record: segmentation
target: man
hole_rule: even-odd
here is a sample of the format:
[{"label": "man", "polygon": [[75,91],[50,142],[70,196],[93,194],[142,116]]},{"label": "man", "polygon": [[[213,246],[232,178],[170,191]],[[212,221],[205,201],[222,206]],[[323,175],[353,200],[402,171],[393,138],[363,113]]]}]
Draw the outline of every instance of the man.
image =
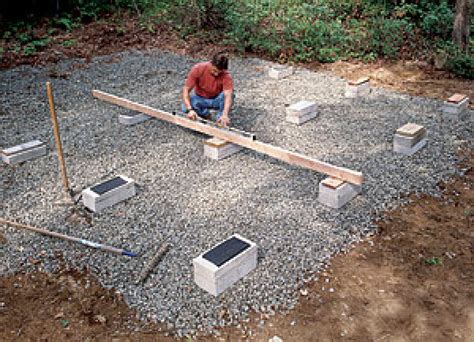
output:
[{"label": "man", "polygon": [[[188,118],[194,120],[199,116],[206,119],[210,119],[210,109],[218,110],[217,114],[216,123],[227,127],[230,123],[229,115],[233,102],[234,90],[232,77],[228,71],[228,59],[222,52],[214,55],[210,62],[204,62],[194,65],[188,75],[183,90],[183,100],[184,102],[182,110],[186,113]],[[194,95],[190,94],[194,88]]]}]

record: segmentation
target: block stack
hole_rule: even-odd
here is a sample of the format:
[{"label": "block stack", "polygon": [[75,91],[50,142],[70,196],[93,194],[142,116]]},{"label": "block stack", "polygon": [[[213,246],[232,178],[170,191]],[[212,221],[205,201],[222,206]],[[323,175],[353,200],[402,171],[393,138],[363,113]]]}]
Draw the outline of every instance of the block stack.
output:
[{"label": "block stack", "polygon": [[253,242],[235,233],[233,236],[205,252],[193,260],[194,272],[194,280],[197,285],[206,291],[215,296],[220,294],[257,267],[257,245]]},{"label": "block stack", "polygon": [[40,157],[46,155],[47,151],[46,144],[38,140],[34,140],[29,142],[8,148],[2,150],[2,160],[7,163],[12,165],[29,160],[35,159]]},{"label": "block stack", "polygon": [[348,81],[346,85],[345,97],[352,98],[367,96],[370,94],[370,80],[368,77],[364,77],[354,81]]},{"label": "block stack", "polygon": [[351,200],[358,195],[361,191],[361,186],[349,183],[333,177],[329,177],[320,182],[319,187],[319,191],[318,198],[319,202],[332,208],[338,209],[342,207]]},{"label": "block stack", "polygon": [[398,153],[406,155],[412,155],[426,145],[427,141],[426,135],[427,135],[426,129],[423,126],[411,123],[409,123],[397,129],[394,137],[393,146],[393,150]]},{"label": "block stack", "polygon": [[82,191],[83,204],[89,209],[94,212],[99,212],[104,209],[129,198],[135,196],[136,192],[134,180],[121,175],[120,176],[86,189]]},{"label": "block stack", "polygon": [[455,120],[463,117],[463,115],[469,104],[470,100],[468,96],[463,94],[454,94],[446,101],[444,103],[441,109],[443,113],[443,117],[447,119],[453,119]]},{"label": "block stack", "polygon": [[204,141],[204,155],[214,160],[220,160],[236,153],[243,149],[238,145],[216,138],[212,138]]},{"label": "block stack", "polygon": [[305,101],[300,101],[286,108],[287,115],[286,118],[287,121],[295,124],[300,125],[311,119],[315,118],[317,115],[317,108],[315,102]]},{"label": "block stack", "polygon": [[291,75],[294,73],[294,68],[290,66],[290,67],[282,65],[276,65],[267,68],[267,73],[270,78],[278,79],[282,79]]}]

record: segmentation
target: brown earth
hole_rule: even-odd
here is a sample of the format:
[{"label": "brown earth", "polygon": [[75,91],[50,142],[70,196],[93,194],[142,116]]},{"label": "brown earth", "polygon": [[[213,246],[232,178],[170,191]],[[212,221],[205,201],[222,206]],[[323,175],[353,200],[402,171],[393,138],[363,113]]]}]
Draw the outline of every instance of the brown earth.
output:
[{"label": "brown earth", "polygon": [[[320,279],[301,291],[301,303],[287,315],[281,314],[271,317],[255,313],[250,323],[242,323],[241,328],[221,329],[220,336],[200,337],[199,340],[237,341],[242,340],[266,341],[276,335],[287,341],[332,341],[341,340],[366,341],[474,341],[474,234],[473,230],[474,176],[474,152],[465,152],[463,167],[470,169],[467,175],[444,184],[443,198],[423,197],[413,198],[413,203],[388,213],[380,221],[378,235],[357,246],[347,254],[335,257],[330,267],[320,275]],[[55,275],[36,272],[0,278],[0,341],[168,341],[166,327],[140,322],[133,311],[127,307],[119,293],[102,288],[90,274],[65,267]],[[6,53],[1,62],[2,69],[24,63],[39,64],[53,62],[66,57],[89,57],[134,48],[146,49],[156,47],[203,57],[225,47],[214,45],[205,45],[194,39],[187,41],[178,38],[164,28],[155,27],[154,33],[140,26],[136,20],[129,20],[119,25],[109,22],[92,23],[72,32],[56,36],[53,44],[37,55],[28,57]],[[339,62],[327,65],[308,65],[314,69],[330,70],[349,79],[370,75],[375,84],[415,95],[445,99],[455,92],[465,93],[474,98],[474,85],[472,81],[461,80],[421,63],[394,63],[378,62],[371,65]],[[40,255],[27,261],[39,268],[45,260]],[[60,43],[66,39],[76,39],[72,47],[66,48]],[[0,233],[0,244],[8,243],[8,235]],[[52,77],[68,77],[53,74]]]},{"label": "brown earth", "polygon": [[[433,67],[425,63],[421,62],[402,61],[396,62],[379,61],[374,63],[368,64],[349,62],[338,62],[317,66],[317,68],[333,72],[340,76],[350,80],[354,80],[369,75],[371,84],[377,86],[416,96],[421,96],[436,99],[446,99],[455,93],[459,93],[468,95],[470,99],[474,99],[474,81],[459,78],[445,71],[437,70]],[[471,100],[470,107],[474,109],[474,101]]]}]

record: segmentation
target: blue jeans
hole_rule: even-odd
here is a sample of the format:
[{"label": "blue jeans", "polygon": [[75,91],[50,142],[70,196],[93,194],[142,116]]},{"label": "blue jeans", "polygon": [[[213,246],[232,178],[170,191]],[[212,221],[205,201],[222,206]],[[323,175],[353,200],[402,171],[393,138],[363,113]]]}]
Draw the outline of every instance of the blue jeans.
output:
[{"label": "blue jeans", "polygon": [[[218,111],[215,120],[219,119],[223,112],[224,106],[224,92],[222,92],[214,98],[209,99],[207,98],[201,97],[195,94],[191,95],[190,99],[192,108],[194,109],[199,116],[206,119],[210,119],[210,115],[209,110],[212,109]],[[187,107],[182,103],[182,111],[185,112]],[[233,100],[235,99],[235,95],[233,92]]]}]

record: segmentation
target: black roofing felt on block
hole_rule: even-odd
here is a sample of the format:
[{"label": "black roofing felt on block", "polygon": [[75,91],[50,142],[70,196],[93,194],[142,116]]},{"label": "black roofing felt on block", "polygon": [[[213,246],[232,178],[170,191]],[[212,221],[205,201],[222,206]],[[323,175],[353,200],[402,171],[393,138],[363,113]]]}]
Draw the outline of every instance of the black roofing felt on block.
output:
[{"label": "black roofing felt on block", "polygon": [[235,237],[232,237],[217,246],[208,252],[203,255],[203,258],[211,262],[219,267],[228,261],[244,251],[250,247],[250,244],[239,239]]},{"label": "black roofing felt on block", "polygon": [[117,177],[103,183],[97,185],[91,188],[92,191],[100,195],[101,195],[111,190],[127,183],[124,179],[120,177]]}]

